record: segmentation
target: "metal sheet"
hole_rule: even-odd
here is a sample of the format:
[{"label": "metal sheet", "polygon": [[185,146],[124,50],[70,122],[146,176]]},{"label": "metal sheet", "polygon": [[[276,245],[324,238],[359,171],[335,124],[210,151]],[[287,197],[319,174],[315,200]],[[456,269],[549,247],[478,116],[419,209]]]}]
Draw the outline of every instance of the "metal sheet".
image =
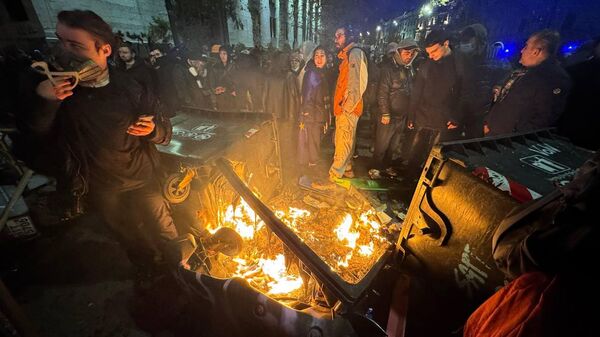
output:
[{"label": "metal sheet", "polygon": [[169,145],[158,147],[159,151],[164,154],[194,160],[202,163],[220,154],[235,142],[251,135],[259,129],[261,122],[267,119],[268,115],[248,115],[240,114],[223,116],[223,118],[194,113],[182,113],[171,119],[173,126],[173,136]]}]

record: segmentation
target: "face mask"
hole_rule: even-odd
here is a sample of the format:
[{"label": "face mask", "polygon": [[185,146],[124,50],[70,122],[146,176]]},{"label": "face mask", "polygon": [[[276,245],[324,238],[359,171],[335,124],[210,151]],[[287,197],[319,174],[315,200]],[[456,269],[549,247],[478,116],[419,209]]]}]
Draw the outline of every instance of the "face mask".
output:
[{"label": "face mask", "polygon": [[52,84],[56,84],[57,78],[69,78],[72,84],[68,87],[68,91],[74,89],[80,82],[82,86],[95,86],[91,84],[96,82],[105,72],[97,64],[90,60],[86,61],[73,69],[68,71],[63,68],[63,71],[51,71],[47,63],[43,61],[32,63],[31,68],[37,72],[45,76],[50,80]]},{"label": "face mask", "polygon": [[[50,67],[47,62],[34,62],[31,66],[34,70],[47,76],[54,85],[56,77],[70,77],[72,84],[71,90],[80,83],[82,86],[95,87],[103,86],[109,83],[108,76],[108,69],[103,70],[100,66],[90,59],[86,59],[57,47],[52,52],[49,58]],[[56,69],[51,72],[50,69]]]},{"label": "face mask", "polygon": [[465,43],[459,45],[459,49],[464,53],[469,54],[473,53],[475,50],[475,45],[471,43]]},{"label": "face mask", "polygon": [[195,67],[191,66],[193,67],[189,67],[188,70],[190,73],[191,74],[195,77],[199,76],[198,75],[198,72]]}]

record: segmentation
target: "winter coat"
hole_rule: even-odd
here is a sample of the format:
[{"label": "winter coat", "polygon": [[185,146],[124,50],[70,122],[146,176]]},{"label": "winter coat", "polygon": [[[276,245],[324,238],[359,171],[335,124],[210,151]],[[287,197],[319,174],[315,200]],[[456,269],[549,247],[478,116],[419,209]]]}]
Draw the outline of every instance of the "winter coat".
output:
[{"label": "winter coat", "polygon": [[510,89],[495,102],[490,111],[487,122],[491,135],[506,134],[516,132],[523,132],[555,126],[565,106],[567,97],[571,87],[571,79],[555,59],[548,59],[539,65],[528,69],[512,83]]},{"label": "winter coat", "polygon": [[147,65],[142,60],[136,59],[133,65],[129,68],[128,70],[123,62],[117,69],[121,71],[141,85],[143,89],[152,95],[156,96],[158,92],[155,81],[154,69]]},{"label": "winter coat", "polygon": [[462,124],[462,114],[460,110],[460,103],[463,99],[464,91],[462,90],[464,86],[464,62],[454,51],[451,54],[437,61],[427,60],[420,68],[416,76],[412,94],[410,99],[409,118],[417,127],[427,127],[437,129],[446,129],[448,121],[458,125]]},{"label": "winter coat", "polygon": [[367,87],[368,79],[367,59],[365,53],[355,43],[351,43],[338,53],[338,57],[340,60],[339,70],[334,99],[334,113],[337,117],[343,113],[353,113],[359,117],[363,111],[363,95]]},{"label": "winter coat", "polygon": [[382,117],[402,118],[407,116],[408,112],[410,96],[414,78],[414,72],[411,66],[399,65],[395,63],[383,68],[377,91],[377,99],[380,112]]},{"label": "winter coat", "polygon": [[329,86],[327,75],[327,70],[324,68],[320,69],[316,67],[312,59],[307,65],[303,81],[301,112],[301,120],[305,122],[324,123],[328,122],[329,118],[330,103]]}]

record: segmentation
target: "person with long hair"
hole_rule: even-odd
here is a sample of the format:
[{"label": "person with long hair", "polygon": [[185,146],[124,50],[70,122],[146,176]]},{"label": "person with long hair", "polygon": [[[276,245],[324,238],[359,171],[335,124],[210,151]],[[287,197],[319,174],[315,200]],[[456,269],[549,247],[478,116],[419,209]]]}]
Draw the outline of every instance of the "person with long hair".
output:
[{"label": "person with long hair", "polygon": [[298,118],[299,133],[298,144],[298,158],[300,166],[315,166],[319,158],[321,140],[328,126],[330,118],[330,87],[328,81],[326,64],[327,60],[326,51],[322,46],[318,46],[313,53],[313,58],[308,61],[303,79],[301,109]]}]

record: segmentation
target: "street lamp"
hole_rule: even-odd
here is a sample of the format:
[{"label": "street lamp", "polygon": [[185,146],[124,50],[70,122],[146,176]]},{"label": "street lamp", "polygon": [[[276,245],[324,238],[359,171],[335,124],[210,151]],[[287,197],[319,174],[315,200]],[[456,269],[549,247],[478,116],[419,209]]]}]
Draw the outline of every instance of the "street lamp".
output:
[{"label": "street lamp", "polygon": [[370,32],[369,31],[366,32],[368,37],[369,35],[370,37]]},{"label": "street lamp", "polygon": [[421,12],[422,14],[426,16],[430,16],[433,12],[433,8],[431,4],[426,4],[422,7]]},{"label": "street lamp", "polygon": [[393,22],[394,26],[398,26],[398,22],[395,20],[393,20]]},{"label": "street lamp", "polygon": [[379,24],[376,28],[377,33],[378,32],[382,30],[380,29],[382,29],[380,25]]}]

